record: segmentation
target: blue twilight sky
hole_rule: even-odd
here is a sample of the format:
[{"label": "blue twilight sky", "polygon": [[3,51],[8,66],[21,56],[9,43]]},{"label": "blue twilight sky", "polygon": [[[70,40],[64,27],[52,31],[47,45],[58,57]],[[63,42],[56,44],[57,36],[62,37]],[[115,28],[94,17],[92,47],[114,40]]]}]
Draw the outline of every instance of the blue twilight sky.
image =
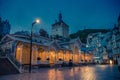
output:
[{"label": "blue twilight sky", "polygon": [[70,33],[76,32],[77,31],[81,29],[88,28],[112,28],[115,22],[116,23],[117,23],[117,19],[120,12],[120,0],[0,0],[0,16],[4,19],[8,19],[11,25],[11,33],[13,33],[20,30],[26,30],[30,31],[31,25],[35,18],[40,18],[42,22],[34,27],[35,32],[38,32],[38,29],[43,28],[49,32],[50,34],[51,30],[51,24],[53,24],[58,17],[58,14],[60,10],[62,13],[63,19],[70,27]]}]

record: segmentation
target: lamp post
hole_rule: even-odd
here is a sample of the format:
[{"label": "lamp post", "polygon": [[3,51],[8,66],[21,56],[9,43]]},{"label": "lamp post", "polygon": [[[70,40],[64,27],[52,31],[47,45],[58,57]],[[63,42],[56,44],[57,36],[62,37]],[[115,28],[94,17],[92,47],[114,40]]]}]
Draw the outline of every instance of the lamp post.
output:
[{"label": "lamp post", "polygon": [[41,22],[39,21],[41,20],[37,19],[32,23],[31,29],[31,33],[30,40],[30,58],[29,69],[29,73],[31,73],[31,69],[32,61],[31,63],[32,59],[32,40],[33,32],[33,28],[34,24],[39,23]]}]

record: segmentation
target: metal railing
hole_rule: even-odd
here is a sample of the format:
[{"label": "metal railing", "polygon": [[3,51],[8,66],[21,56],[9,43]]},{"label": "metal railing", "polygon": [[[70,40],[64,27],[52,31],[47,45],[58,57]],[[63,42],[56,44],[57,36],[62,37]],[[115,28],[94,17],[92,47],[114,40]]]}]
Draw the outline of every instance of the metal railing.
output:
[{"label": "metal railing", "polygon": [[13,65],[20,73],[22,71],[20,70],[22,66],[21,65],[12,55],[9,54],[11,53],[5,52],[0,52],[0,57],[3,58],[7,58]]},{"label": "metal railing", "polygon": [[12,56],[8,54],[6,54],[6,56],[9,60],[20,73],[21,73],[21,69],[22,65]]}]

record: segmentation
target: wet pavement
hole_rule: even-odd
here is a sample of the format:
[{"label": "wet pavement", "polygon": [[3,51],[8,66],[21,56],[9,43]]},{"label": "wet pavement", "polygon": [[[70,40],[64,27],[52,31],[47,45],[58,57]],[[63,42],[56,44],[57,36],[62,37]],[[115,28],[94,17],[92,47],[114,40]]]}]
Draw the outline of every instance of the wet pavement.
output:
[{"label": "wet pavement", "polygon": [[25,73],[13,75],[10,75],[0,76],[0,80],[120,80],[120,73],[117,68],[117,66],[109,65],[94,65],[90,66],[83,66],[71,68],[55,68],[57,69],[53,68],[44,68],[37,70],[32,71],[32,73]]}]

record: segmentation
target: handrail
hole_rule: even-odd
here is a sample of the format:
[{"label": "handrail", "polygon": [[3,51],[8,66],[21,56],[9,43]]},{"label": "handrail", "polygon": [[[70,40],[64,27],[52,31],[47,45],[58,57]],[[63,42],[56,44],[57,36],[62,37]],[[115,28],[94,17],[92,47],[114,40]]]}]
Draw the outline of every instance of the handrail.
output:
[{"label": "handrail", "polygon": [[10,51],[4,51],[6,52],[1,51],[0,53],[0,57],[3,58],[7,58],[14,66],[20,73],[21,71],[21,69],[22,65],[11,55],[10,56]]},{"label": "handrail", "polygon": [[21,64],[12,56],[8,54],[6,55],[10,62],[14,65],[16,69],[20,72],[20,70]]}]

